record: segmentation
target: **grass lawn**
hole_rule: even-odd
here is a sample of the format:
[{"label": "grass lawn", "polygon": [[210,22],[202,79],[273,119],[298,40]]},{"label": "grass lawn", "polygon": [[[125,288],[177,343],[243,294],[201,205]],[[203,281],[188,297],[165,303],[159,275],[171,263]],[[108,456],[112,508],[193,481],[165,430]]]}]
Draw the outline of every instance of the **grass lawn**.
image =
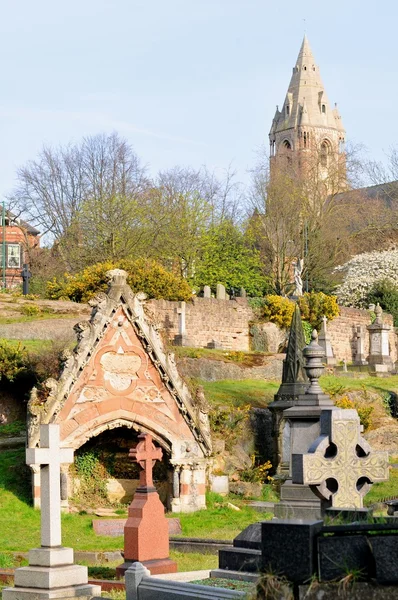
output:
[{"label": "grass lawn", "polygon": [[[24,464],[24,449],[2,451],[0,463],[0,551],[4,552],[19,551],[23,552],[40,545],[40,512],[29,505],[30,497],[29,470]],[[208,509],[194,513],[179,515],[184,537],[201,537],[223,539],[232,539],[250,523],[272,516],[259,513],[237,501],[233,503],[243,506],[239,512],[227,507],[227,500],[210,493]],[[79,550],[98,550],[107,551],[123,549],[123,537],[113,537],[97,536],[92,529],[92,515],[78,514],[62,514],[63,545]]]},{"label": "grass lawn", "polygon": [[204,388],[206,397],[212,405],[224,405],[237,407],[249,404],[254,407],[265,408],[272,400],[280,385],[279,382],[260,380],[226,380],[210,382],[202,380],[200,382]]},{"label": "grass lawn", "polygon": [[51,346],[52,343],[51,340],[33,339],[24,340],[0,338],[0,344],[5,341],[9,345],[15,347],[19,346],[25,349],[30,352],[37,352],[42,350]]}]

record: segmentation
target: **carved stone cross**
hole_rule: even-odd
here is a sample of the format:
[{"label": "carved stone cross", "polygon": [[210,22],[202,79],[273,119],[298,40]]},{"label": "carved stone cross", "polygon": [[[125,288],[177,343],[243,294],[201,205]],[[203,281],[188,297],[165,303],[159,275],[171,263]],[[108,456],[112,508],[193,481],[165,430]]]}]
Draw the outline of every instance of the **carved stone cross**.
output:
[{"label": "carved stone cross", "polygon": [[140,473],[140,487],[153,488],[153,467],[156,461],[162,459],[162,449],[158,447],[157,449],[152,442],[152,436],[149,434],[141,434],[137,437],[142,440],[134,449],[130,449],[129,456],[139,463],[143,470]]},{"label": "carved stone cross", "polygon": [[321,434],[309,449],[308,454],[293,454],[292,459],[293,482],[309,485],[314,487],[313,491],[324,500],[331,500],[332,507],[341,508],[363,508],[363,498],[370,488],[370,484],[380,481],[389,480],[388,452],[373,452],[368,444],[360,435],[361,428],[359,418],[356,410],[346,409],[328,409],[321,412]]},{"label": "carved stone cross", "polygon": [[60,448],[59,429],[59,424],[49,424],[40,426],[40,448],[27,448],[26,453],[26,464],[31,465],[40,465],[41,493],[41,545],[45,547],[50,547],[61,546],[61,508],[60,485],[60,468],[61,464],[73,463],[73,449],[69,448]]}]

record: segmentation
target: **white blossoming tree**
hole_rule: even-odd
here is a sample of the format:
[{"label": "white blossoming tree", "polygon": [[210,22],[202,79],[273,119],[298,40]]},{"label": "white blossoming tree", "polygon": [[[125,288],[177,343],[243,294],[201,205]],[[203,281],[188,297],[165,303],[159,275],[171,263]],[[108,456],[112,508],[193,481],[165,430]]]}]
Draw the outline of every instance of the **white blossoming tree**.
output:
[{"label": "white blossoming tree", "polygon": [[344,279],[342,284],[337,288],[336,293],[340,304],[347,306],[362,308],[366,308],[366,298],[376,283],[381,282],[389,282],[398,288],[398,250],[389,251],[364,253],[356,256],[343,265],[336,268],[336,271],[341,271],[344,275]]}]

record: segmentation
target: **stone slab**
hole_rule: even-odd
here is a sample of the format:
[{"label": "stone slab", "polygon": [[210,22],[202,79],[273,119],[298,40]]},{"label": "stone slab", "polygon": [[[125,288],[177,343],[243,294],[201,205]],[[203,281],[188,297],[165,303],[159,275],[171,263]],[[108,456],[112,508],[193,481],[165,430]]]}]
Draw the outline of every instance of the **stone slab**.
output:
[{"label": "stone slab", "polygon": [[86,584],[88,579],[88,571],[87,567],[78,565],[65,565],[67,566],[51,567],[28,566],[16,569],[14,577],[15,587],[25,587],[47,589],[76,586]]},{"label": "stone slab", "polygon": [[[177,563],[171,559],[165,558],[167,559],[159,559],[143,561],[139,561],[140,563],[150,571],[151,575],[175,573],[177,572]],[[126,561],[121,565],[117,567],[116,572],[117,577],[121,578],[125,574],[126,570],[134,564],[134,562],[139,562],[137,561]]]},{"label": "stone slab", "polygon": [[262,521],[262,569],[287,576],[290,581],[302,583],[310,579],[316,571],[315,556],[315,537],[322,527],[324,521],[318,520],[310,521],[298,520]]},{"label": "stone slab", "polygon": [[330,581],[340,579],[344,577],[351,571],[361,571],[369,577],[374,576],[375,570],[374,561],[371,550],[365,535],[338,536],[318,537],[318,561],[319,577],[321,581]]},{"label": "stone slab", "polygon": [[255,583],[258,580],[259,576],[257,573],[254,573],[238,571],[218,569],[213,569],[215,570],[210,571],[210,578],[218,578],[235,580],[242,581],[246,581]]},{"label": "stone slab", "polygon": [[299,587],[299,600],[335,600],[338,598],[345,598],[351,600],[398,600],[398,586],[384,586],[371,582],[355,582],[355,584],[347,589],[344,596],[339,583],[332,584],[304,585]]},{"label": "stone slab", "polygon": [[262,559],[261,554],[261,550],[244,548],[233,547],[231,548],[221,549],[219,552],[219,569],[238,571],[254,572],[257,573],[261,570]]},{"label": "stone slab", "polygon": [[29,550],[29,566],[35,566],[52,567],[64,565],[72,565],[74,560],[73,548],[59,547],[57,548],[37,548]]},{"label": "stone slab", "polygon": [[3,600],[59,600],[78,597],[82,600],[88,600],[94,596],[99,596],[101,593],[101,587],[89,584],[67,587],[62,587],[55,589],[43,589],[24,587],[3,588],[2,595]]},{"label": "stone slab", "polygon": [[387,583],[398,583],[398,563],[396,559],[398,555],[398,535],[389,535],[377,536],[375,535],[368,538],[373,554],[375,561],[376,577],[377,581],[384,584]]},{"label": "stone slab", "polygon": [[262,526],[261,522],[257,522],[250,525],[245,529],[234,539],[233,543],[233,547],[254,549],[261,550],[261,544]]},{"label": "stone slab", "polygon": [[[94,531],[97,535],[113,537],[122,536],[124,535],[124,527],[128,519],[93,519],[92,523]],[[169,528],[169,535],[178,535],[182,533],[181,523],[179,518],[168,518],[167,520]]]}]

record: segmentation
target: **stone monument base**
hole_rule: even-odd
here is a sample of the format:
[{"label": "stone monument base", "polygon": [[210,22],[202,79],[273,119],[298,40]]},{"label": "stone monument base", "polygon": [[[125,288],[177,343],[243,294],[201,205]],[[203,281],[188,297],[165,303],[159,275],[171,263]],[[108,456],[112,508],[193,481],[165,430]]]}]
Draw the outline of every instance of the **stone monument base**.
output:
[{"label": "stone monument base", "polygon": [[174,336],[174,338],[173,342],[175,346],[191,347],[195,346],[193,342],[187,335],[183,334],[178,334]]},{"label": "stone monument base", "polygon": [[121,565],[117,567],[116,572],[118,579],[124,576],[126,570],[136,562],[140,562],[144,566],[150,571],[151,575],[165,574],[170,573],[177,573],[177,563],[169,558],[164,559],[158,559],[143,561],[126,561]]},{"label": "stone monument base", "polygon": [[88,584],[88,572],[87,567],[73,564],[73,549],[61,547],[30,549],[29,556],[29,566],[16,569],[14,577],[15,587],[3,589],[3,600],[50,600],[55,599],[60,600],[70,598],[90,598],[101,594],[101,586]]},{"label": "stone monument base", "polygon": [[279,519],[293,519],[316,520],[321,519],[321,500],[316,497],[308,485],[294,484],[290,478],[281,486],[280,494],[281,499],[280,502],[275,504],[274,511],[275,517]]}]

